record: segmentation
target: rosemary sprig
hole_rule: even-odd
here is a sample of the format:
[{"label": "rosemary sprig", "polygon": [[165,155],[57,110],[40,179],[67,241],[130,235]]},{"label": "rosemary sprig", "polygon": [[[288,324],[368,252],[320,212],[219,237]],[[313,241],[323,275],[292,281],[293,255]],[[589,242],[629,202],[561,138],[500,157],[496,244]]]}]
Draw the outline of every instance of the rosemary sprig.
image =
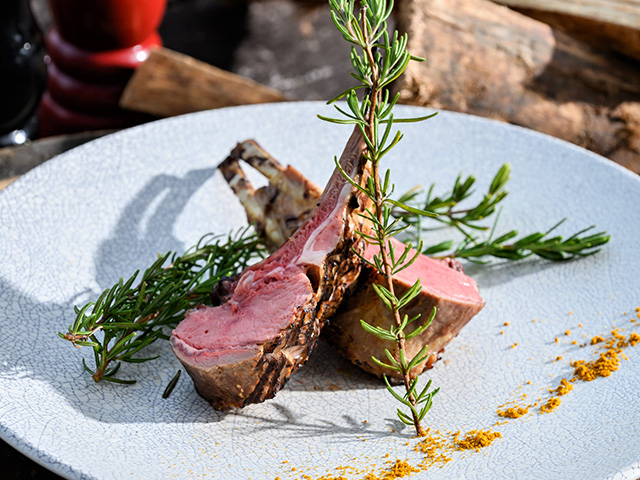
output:
[{"label": "rosemary sprig", "polygon": [[[362,328],[380,339],[394,341],[398,347],[398,359],[386,349],[387,362],[374,358],[375,363],[401,373],[406,391],[402,396],[392,388],[385,376],[387,388],[394,397],[409,409],[409,414],[397,409],[398,416],[402,422],[414,426],[419,437],[425,435],[421,422],[431,406],[438,389],[430,391],[431,381],[422,389],[418,389],[418,380],[410,370],[428,356],[426,345],[414,358],[406,358],[405,340],[422,333],[429,326],[430,320],[408,332],[407,327],[417,321],[419,316],[412,318],[401,314],[401,309],[421,292],[419,279],[401,299],[395,295],[392,275],[410,265],[417,257],[418,253],[410,257],[410,245],[401,253],[395,251],[389,239],[404,229],[399,220],[391,215],[393,209],[422,216],[433,214],[390,198],[393,188],[388,169],[381,180],[379,161],[403,138],[399,131],[392,135],[394,121],[393,108],[400,96],[397,94],[392,100],[386,87],[404,71],[412,57],[406,50],[407,36],[399,36],[396,31],[391,38],[387,32],[387,20],[393,8],[393,2],[384,0],[361,0],[361,9],[356,15],[354,0],[329,0],[333,21],[345,40],[351,44],[351,60],[355,71],[351,74],[359,83],[335,97],[329,103],[345,97],[349,112],[334,106],[344,118],[318,117],[334,123],[355,125],[361,130],[367,148],[364,154],[365,161],[370,162],[371,174],[364,187],[351,182],[370,198],[372,205],[363,216],[372,224],[372,234],[360,233],[366,242],[378,246],[380,252],[370,261],[360,258],[376,268],[385,281],[373,288],[393,315],[395,323],[386,330],[361,320]],[[402,119],[401,121],[421,121],[434,115],[418,118]],[[366,92],[360,101],[357,91],[362,89]],[[423,248],[419,241],[418,252]]]},{"label": "rosemary sprig", "polygon": [[193,247],[180,256],[171,252],[159,256],[157,260],[143,272],[138,283],[134,285],[140,272],[136,271],[127,281],[121,279],[116,285],[103,291],[95,302],[90,302],[80,308],[75,307],[76,319],[66,333],[57,333],[60,337],[71,342],[75,347],[88,346],[93,348],[95,368],[91,369],[83,359],[83,365],[96,382],[103,380],[119,383],[135,383],[135,380],[123,380],[114,376],[119,369],[122,362],[141,363],[158,357],[139,358],[135,355],[158,339],[168,339],[167,330],[175,327],[183,317],[185,311],[202,303],[210,303],[209,295],[214,285],[224,277],[234,275],[259,258],[263,258],[266,252],[259,238],[247,227],[223,240],[220,236],[206,235]]},{"label": "rosemary sprig", "polygon": [[[485,241],[465,239],[453,250],[453,241],[447,241],[426,249],[422,252],[438,258],[464,258],[475,263],[488,263],[482,258],[489,257],[511,260],[521,260],[531,256],[536,256],[553,261],[564,261],[579,257],[589,256],[600,251],[600,247],[610,241],[610,235],[605,232],[599,232],[586,235],[582,235],[596,227],[591,226],[576,233],[565,239],[561,236],[550,236],[551,232],[566,220],[564,219],[545,232],[536,232],[519,238],[512,242],[507,243],[518,235],[517,230],[512,230],[495,238],[490,237]],[[441,255],[434,254],[448,252]]]},{"label": "rosemary sprig", "polygon": [[[499,203],[503,201],[508,194],[506,185],[510,178],[510,164],[504,164],[499,169],[481,200],[469,207],[461,208],[460,204],[471,197],[476,179],[473,175],[465,178],[460,174],[457,178],[451,191],[439,196],[434,195],[435,184],[431,185],[423,202],[416,201],[420,190],[412,189],[400,198],[401,202],[416,205],[419,209],[438,213],[437,217],[426,218],[418,213],[395,208],[392,214],[411,227],[404,231],[410,242],[421,238],[424,231],[430,227],[423,222],[434,221],[455,228],[463,234],[463,239],[457,246],[452,239],[424,248],[421,253],[432,256],[462,258],[477,263],[487,263],[486,256],[510,260],[520,260],[533,255],[552,261],[563,261],[595,254],[611,239],[607,232],[587,233],[595,228],[594,226],[581,230],[565,239],[561,236],[550,236],[565,220],[561,220],[545,232],[535,232],[516,238],[519,232],[514,229],[495,237],[499,215],[497,215],[492,227],[485,222],[495,213]],[[491,230],[486,240],[481,238],[475,233]]]}]

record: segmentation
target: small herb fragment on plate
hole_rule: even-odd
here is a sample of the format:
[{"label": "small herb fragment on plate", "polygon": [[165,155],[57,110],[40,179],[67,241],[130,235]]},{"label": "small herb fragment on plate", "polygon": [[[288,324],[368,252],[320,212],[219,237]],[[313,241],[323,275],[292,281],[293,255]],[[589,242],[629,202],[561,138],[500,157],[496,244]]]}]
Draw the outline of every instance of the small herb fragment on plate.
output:
[{"label": "small herb fragment on plate", "polygon": [[173,391],[179,380],[181,375],[182,370],[178,370],[176,374],[174,376],[170,381],[164,391],[161,398],[165,399],[169,397]]}]

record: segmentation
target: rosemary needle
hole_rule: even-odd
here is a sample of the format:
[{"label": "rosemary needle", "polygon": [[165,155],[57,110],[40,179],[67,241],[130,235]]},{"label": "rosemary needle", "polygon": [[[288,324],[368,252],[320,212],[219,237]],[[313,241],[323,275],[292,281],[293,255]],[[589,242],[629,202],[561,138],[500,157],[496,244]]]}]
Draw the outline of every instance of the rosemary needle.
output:
[{"label": "rosemary needle", "polygon": [[182,372],[182,370],[178,370],[176,374],[174,376],[170,381],[164,391],[161,398],[165,399],[169,397],[173,391],[179,380]]}]

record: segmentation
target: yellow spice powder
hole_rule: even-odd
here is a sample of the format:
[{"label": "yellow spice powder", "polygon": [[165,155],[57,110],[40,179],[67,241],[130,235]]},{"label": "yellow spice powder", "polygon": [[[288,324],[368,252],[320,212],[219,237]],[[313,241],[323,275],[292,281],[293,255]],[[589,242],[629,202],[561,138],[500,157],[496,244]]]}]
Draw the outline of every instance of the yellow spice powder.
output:
[{"label": "yellow spice powder", "polygon": [[414,448],[415,451],[425,454],[425,458],[420,467],[426,468],[430,467],[437,463],[445,464],[451,461],[451,457],[447,454],[453,450],[447,441],[439,431],[434,432],[433,433],[429,427],[425,432],[426,434]]},{"label": "yellow spice powder", "polygon": [[571,383],[565,379],[562,379],[559,386],[555,389],[555,394],[556,392],[559,396],[563,396],[570,392],[573,388],[573,387],[572,383]]},{"label": "yellow spice powder", "polygon": [[599,377],[606,377],[610,376],[612,372],[618,370],[620,363],[618,352],[615,350],[608,350],[602,353],[601,353],[598,359],[589,362],[582,360],[572,362],[571,365],[574,369],[574,376],[583,381],[592,381]]},{"label": "yellow spice powder", "polygon": [[398,458],[391,468],[389,472],[387,472],[383,478],[391,480],[400,477],[400,478],[411,475],[412,473],[419,472],[420,470],[410,465],[407,461],[403,461]]},{"label": "yellow spice powder", "polygon": [[479,451],[480,449],[491,445],[496,438],[502,438],[502,434],[500,432],[496,432],[479,430],[468,431],[463,439],[458,439],[456,433],[455,438],[455,445],[457,450],[472,450]]},{"label": "yellow spice powder", "polygon": [[540,407],[540,410],[542,414],[549,413],[556,409],[561,403],[560,399],[556,397],[551,397],[545,404]]},{"label": "yellow spice powder", "polygon": [[369,473],[364,476],[364,480],[392,480],[405,477],[421,471],[419,468],[414,467],[407,462],[399,459],[397,459],[394,464],[384,471],[377,475],[373,473]]},{"label": "yellow spice powder", "polygon": [[521,407],[515,406],[517,407],[512,407],[502,410],[498,410],[497,413],[500,417],[506,418],[510,418],[514,419],[519,418],[527,414],[529,410],[530,406]]}]

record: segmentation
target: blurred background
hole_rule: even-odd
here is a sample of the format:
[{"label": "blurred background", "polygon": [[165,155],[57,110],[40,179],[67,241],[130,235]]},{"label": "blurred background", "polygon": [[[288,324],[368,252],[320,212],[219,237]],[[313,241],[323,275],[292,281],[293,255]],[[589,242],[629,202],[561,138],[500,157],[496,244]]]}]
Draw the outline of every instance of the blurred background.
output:
[{"label": "blurred background", "polygon": [[[112,131],[164,117],[241,104],[305,100],[327,100],[351,85],[349,50],[332,24],[325,0],[1,0],[0,5],[0,189],[39,164],[68,149]],[[413,63],[393,87],[403,103],[468,113],[527,127],[583,146],[640,174],[640,0],[396,0],[392,24],[402,33],[409,33],[409,51],[427,60]],[[58,478],[0,441],[0,480]]]}]

